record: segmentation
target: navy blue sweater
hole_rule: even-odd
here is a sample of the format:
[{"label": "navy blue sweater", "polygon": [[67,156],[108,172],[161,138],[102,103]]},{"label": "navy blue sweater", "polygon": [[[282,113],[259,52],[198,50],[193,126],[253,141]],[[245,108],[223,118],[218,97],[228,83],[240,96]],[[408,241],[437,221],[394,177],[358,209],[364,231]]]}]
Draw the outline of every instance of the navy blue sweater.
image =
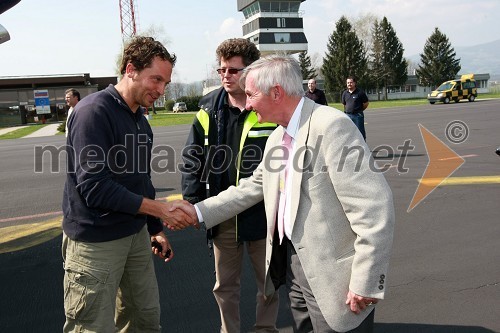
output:
[{"label": "navy blue sweater", "polygon": [[132,235],[140,231],[147,222],[149,234],[153,235],[163,230],[162,222],[154,217],[137,213],[144,197],[155,199],[155,191],[150,178],[150,165],[153,133],[140,108],[137,112],[133,113],[114,87],[111,85],[104,90],[87,96],[78,103],[68,122],[67,155],[67,178],[64,190],[63,205],[63,230],[68,237],[74,240],[89,242],[100,242],[114,240]]}]

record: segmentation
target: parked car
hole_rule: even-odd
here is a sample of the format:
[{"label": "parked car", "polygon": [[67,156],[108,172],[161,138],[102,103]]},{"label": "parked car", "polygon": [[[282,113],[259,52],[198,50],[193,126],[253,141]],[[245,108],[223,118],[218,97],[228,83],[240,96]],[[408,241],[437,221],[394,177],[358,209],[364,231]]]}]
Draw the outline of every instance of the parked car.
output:
[{"label": "parked car", "polygon": [[173,107],[173,112],[185,112],[187,111],[187,107],[185,102],[176,102]]},{"label": "parked car", "polygon": [[462,75],[460,79],[447,81],[441,84],[436,90],[431,92],[428,96],[428,100],[430,104],[434,104],[436,102],[444,102],[442,103],[447,104],[452,100],[458,103],[462,99],[467,99],[471,102],[473,102],[477,96],[477,89],[476,82],[474,79],[474,74],[465,74],[467,75]]}]

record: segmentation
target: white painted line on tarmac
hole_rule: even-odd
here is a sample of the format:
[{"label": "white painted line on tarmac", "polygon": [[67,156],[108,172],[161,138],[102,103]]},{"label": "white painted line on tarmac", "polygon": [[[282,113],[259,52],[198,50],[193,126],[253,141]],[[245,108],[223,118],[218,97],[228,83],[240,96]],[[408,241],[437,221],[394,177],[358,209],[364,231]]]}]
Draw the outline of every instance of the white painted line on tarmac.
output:
[{"label": "white painted line on tarmac", "polygon": [[10,218],[0,219],[0,223],[7,222],[17,221],[21,220],[32,219],[41,217],[58,215],[62,215],[63,212],[62,211],[58,211],[56,212],[51,212],[38,214],[23,216],[16,217]]}]

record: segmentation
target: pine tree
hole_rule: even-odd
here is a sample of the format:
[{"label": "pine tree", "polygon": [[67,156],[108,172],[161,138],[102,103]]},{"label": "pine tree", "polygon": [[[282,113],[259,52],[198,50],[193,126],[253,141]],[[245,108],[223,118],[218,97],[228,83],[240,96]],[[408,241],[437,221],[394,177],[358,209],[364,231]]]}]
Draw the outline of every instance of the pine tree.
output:
[{"label": "pine tree", "polygon": [[461,69],[460,60],[456,58],[456,54],[446,35],[440,32],[437,26],[432,34],[429,38],[428,38],[424,47],[424,52],[420,55],[421,59],[421,63],[416,70],[417,77],[419,78],[421,85],[435,87],[444,81],[454,79],[456,75]]},{"label": "pine tree", "polygon": [[378,100],[380,100],[380,86],[385,69],[383,60],[384,54],[384,44],[381,29],[380,23],[376,20],[373,25],[372,32],[372,47],[370,56],[369,69],[369,75],[378,95]]},{"label": "pine tree", "polygon": [[403,85],[407,79],[407,63],[405,58],[403,57],[404,49],[392,26],[385,16],[380,23],[374,22],[372,41],[373,41],[371,58],[372,58],[371,66],[372,72],[372,77],[377,87],[377,92],[380,83],[384,85],[385,98],[387,101],[387,87],[391,85]]},{"label": "pine tree", "polygon": [[367,63],[367,59],[363,44],[356,35],[351,25],[345,16],[342,16],[336,24],[336,30],[330,35],[327,47],[328,51],[323,60],[322,72],[325,79],[325,89],[333,98],[337,103],[340,99],[340,95],[345,88],[345,82],[347,77],[353,75],[358,78],[357,83],[360,85],[367,81],[366,75]]},{"label": "pine tree", "polygon": [[304,51],[299,53],[299,61],[302,73],[302,76],[303,80],[307,80],[311,79],[316,78],[317,74],[316,75],[316,70],[312,67],[311,63],[311,59],[307,52],[308,51]]}]

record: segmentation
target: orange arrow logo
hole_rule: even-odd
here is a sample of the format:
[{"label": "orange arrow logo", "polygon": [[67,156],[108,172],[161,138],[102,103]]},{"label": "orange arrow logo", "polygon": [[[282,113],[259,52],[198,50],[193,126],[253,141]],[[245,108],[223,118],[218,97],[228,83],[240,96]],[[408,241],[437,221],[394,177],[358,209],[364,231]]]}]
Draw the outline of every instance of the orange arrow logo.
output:
[{"label": "orange arrow logo", "polygon": [[428,164],[407,211],[408,213],[414,208],[432,192],[436,188],[466,161],[438,138],[423,126],[419,123],[419,127],[429,159]]}]

